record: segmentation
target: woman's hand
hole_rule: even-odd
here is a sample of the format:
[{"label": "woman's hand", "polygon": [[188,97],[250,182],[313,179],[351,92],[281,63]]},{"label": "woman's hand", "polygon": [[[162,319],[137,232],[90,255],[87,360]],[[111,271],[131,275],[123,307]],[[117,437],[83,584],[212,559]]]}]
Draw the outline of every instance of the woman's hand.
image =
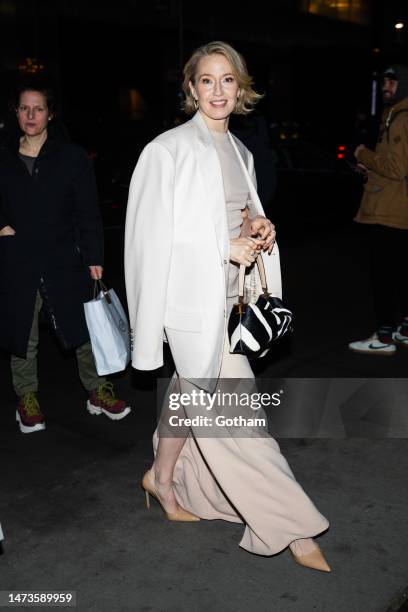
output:
[{"label": "woman's hand", "polygon": [[103,267],[101,266],[89,266],[90,274],[92,279],[94,280],[98,280],[102,279],[103,271]]},{"label": "woman's hand", "polygon": [[268,251],[269,255],[272,251],[275,241],[276,234],[275,227],[270,220],[263,216],[259,215],[252,218],[243,214],[243,221],[241,233],[241,236],[253,237],[257,236],[264,241],[263,250]]},{"label": "woman's hand", "polygon": [[263,247],[264,241],[259,239],[244,237],[239,237],[230,240],[230,261],[248,267],[254,262],[255,262],[256,256]]},{"label": "woman's hand", "polygon": [[15,231],[11,226],[7,225],[0,230],[0,236],[10,236],[15,235],[16,232]]}]

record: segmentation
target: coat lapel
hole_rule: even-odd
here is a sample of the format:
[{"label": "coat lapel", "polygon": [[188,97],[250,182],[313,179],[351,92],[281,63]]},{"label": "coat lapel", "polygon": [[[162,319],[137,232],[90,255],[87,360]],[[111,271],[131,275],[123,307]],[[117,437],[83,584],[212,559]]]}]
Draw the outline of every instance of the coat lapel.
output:
[{"label": "coat lapel", "polygon": [[214,228],[217,244],[221,258],[224,259],[229,256],[229,240],[226,210],[225,193],[221,168],[217,152],[213,143],[210,132],[204,120],[198,111],[192,120],[198,130],[197,157],[199,171],[201,175],[204,188],[207,194],[207,200],[205,204],[207,214],[209,214]]},{"label": "coat lapel", "polygon": [[[211,217],[220,254],[223,259],[229,254],[229,239],[224,188],[222,172],[217,152],[209,130],[200,112],[197,112],[191,120],[195,125],[199,135],[197,149],[198,166],[208,198],[206,208]],[[236,141],[232,134],[228,132],[230,140],[238,158],[247,182],[252,206],[254,214],[265,215],[255,186]]]},{"label": "coat lapel", "polygon": [[259,198],[256,187],[250,175],[246,164],[245,163],[236,140],[232,134],[229,131],[228,133],[230,140],[239,160],[241,166],[248,185],[251,203],[253,205],[255,213],[260,215],[264,215],[263,207]]},{"label": "coat lapel", "polygon": [[[273,251],[271,256],[265,255],[263,257],[265,265],[267,277],[268,289],[271,294],[282,298],[282,286],[281,279],[280,262],[278,246],[275,244]],[[229,131],[229,137],[239,159],[242,169],[247,181],[251,201],[249,205],[251,217],[253,213],[261,215],[265,215],[261,202],[258,195],[256,187],[241,153],[239,149],[239,143]],[[249,292],[255,298],[262,293],[262,289],[259,276],[253,266],[251,273],[246,275],[246,285]]]}]

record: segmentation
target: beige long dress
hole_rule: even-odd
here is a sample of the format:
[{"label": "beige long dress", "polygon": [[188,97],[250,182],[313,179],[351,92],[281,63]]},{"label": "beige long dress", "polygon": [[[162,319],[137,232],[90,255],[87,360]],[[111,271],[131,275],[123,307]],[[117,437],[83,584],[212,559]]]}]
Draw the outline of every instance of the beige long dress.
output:
[{"label": "beige long dress", "polygon": [[[188,436],[177,461],[174,472],[174,488],[177,501],[184,508],[204,519],[217,519],[244,523],[245,527],[240,546],[250,552],[265,555],[272,555],[287,547],[294,540],[316,536],[328,528],[328,521],[317,509],[296,480],[275,439],[265,432],[255,429],[240,436],[230,427],[217,427],[216,435],[203,435],[203,429],[193,425],[188,432]],[[239,236],[242,219],[241,211],[248,203],[248,187],[235,152],[226,133],[211,132],[219,156],[223,177],[230,239]],[[231,392],[231,383],[237,389],[242,389],[243,380],[253,384],[254,376],[246,356],[229,354],[229,341],[226,333],[218,390],[226,385],[225,379],[230,379],[227,390]],[[227,310],[231,309],[238,295],[238,267],[230,264],[227,294]],[[189,392],[193,386],[187,381],[180,380],[175,373],[171,387],[178,382],[183,392]],[[197,416],[199,409],[185,407],[187,417]],[[153,447],[156,454],[158,440],[157,429],[153,437]],[[203,407],[202,416],[210,414]]]}]

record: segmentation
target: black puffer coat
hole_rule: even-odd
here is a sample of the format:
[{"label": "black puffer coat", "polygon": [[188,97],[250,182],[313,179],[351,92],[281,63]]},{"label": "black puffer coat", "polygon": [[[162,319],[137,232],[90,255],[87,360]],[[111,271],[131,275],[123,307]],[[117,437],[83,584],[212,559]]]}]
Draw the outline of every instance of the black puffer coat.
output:
[{"label": "black puffer coat", "polygon": [[103,231],[93,170],[86,153],[82,148],[70,142],[55,130],[50,129],[46,140],[35,163],[32,177],[18,155],[19,142],[18,137],[0,148],[0,229],[6,225],[12,226],[16,232],[15,236],[0,236],[0,346],[11,353],[25,357],[32,321],[35,298],[38,288],[42,292],[46,311],[64,348],[76,347],[89,340],[84,316],[83,303],[91,298],[92,284],[88,265],[103,265]]}]

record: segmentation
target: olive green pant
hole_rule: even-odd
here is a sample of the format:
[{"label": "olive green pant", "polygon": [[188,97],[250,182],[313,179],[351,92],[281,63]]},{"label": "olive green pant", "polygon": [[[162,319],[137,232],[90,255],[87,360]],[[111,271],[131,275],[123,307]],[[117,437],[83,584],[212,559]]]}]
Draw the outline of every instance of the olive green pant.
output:
[{"label": "olive green pant", "polygon": [[[43,301],[39,292],[37,293],[34,310],[33,322],[28,342],[26,359],[13,355],[11,357],[11,366],[13,387],[17,395],[21,397],[26,393],[38,391],[37,357],[38,350],[39,330],[39,313],[42,307]],[[100,377],[96,370],[95,363],[91,348],[91,344],[89,341],[76,349],[76,354],[80,379],[87,392],[95,389],[106,381],[105,377]]]}]

